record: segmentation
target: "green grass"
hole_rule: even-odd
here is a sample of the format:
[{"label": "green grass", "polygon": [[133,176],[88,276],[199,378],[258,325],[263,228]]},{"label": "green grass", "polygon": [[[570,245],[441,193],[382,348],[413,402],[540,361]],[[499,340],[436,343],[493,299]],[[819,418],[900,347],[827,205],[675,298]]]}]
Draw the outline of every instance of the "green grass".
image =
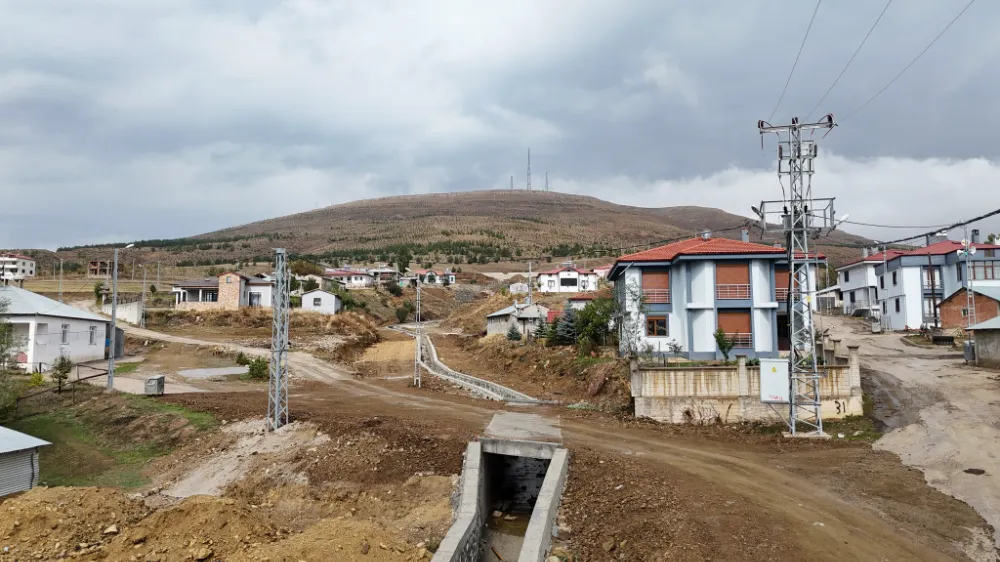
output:
[{"label": "green grass", "polygon": [[844,440],[872,442],[876,441],[880,436],[873,421],[868,417],[861,415],[855,415],[853,416],[847,416],[840,420],[823,421],[823,426],[824,432],[829,434],[836,438],[839,433],[845,434]]},{"label": "green grass", "polygon": [[115,375],[124,375],[132,373],[136,371],[140,367],[141,363],[137,361],[135,362],[129,362],[117,364],[115,366]]},{"label": "green grass", "polygon": [[614,357],[593,357],[585,356],[575,358],[574,361],[575,366],[582,368],[587,368],[596,365],[615,361]]},{"label": "green grass", "polygon": [[[123,416],[108,415],[103,411],[89,412],[72,409],[65,409],[18,420],[8,426],[47,441],[53,444],[40,449],[40,482],[50,486],[103,486],[133,489],[149,483],[143,471],[151,460],[169,453],[172,449],[168,444],[155,438],[135,442],[136,436],[124,434],[111,425]],[[126,418],[148,416],[148,423],[163,428],[162,432],[153,430],[148,434],[168,436],[167,427],[178,417],[183,417],[196,429],[205,430],[215,427],[218,422],[209,414],[190,410],[143,396],[123,394]]]}]

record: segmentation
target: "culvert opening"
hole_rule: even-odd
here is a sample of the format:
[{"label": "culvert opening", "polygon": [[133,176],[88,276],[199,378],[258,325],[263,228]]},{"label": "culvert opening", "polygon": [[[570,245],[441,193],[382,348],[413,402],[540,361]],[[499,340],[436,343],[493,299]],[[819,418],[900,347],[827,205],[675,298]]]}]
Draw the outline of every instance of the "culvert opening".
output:
[{"label": "culvert opening", "polygon": [[483,465],[486,482],[485,490],[488,510],[483,537],[480,561],[516,560],[522,546],[532,512],[538,499],[550,463],[549,459],[491,453],[483,453]]}]

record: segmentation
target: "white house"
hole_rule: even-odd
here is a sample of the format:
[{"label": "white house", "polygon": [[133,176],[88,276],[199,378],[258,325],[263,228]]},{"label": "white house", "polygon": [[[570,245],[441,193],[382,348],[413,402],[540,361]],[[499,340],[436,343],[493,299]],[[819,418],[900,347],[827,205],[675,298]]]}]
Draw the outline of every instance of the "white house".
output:
[{"label": "white house", "polygon": [[[877,298],[882,310],[883,325],[890,330],[918,329],[925,325],[934,325],[936,316],[939,325],[941,317],[934,312],[945,298],[967,285],[969,280],[966,274],[966,259],[957,254],[963,247],[960,241],[945,240],[926,247],[904,252],[886,261],[875,265],[875,272],[878,278]],[[970,260],[969,268],[973,286],[1000,286],[1000,245],[979,244],[977,232],[971,241],[978,251]]]},{"label": "white house", "polygon": [[880,265],[885,261],[890,260],[904,252],[897,250],[889,250],[869,255],[866,249],[861,258],[837,268],[838,285],[840,290],[844,314],[851,315],[855,313],[874,316],[880,315],[881,308],[876,297],[878,286],[875,270],[876,265]]},{"label": "white house", "polygon": [[[692,359],[722,359],[714,335],[720,328],[734,344],[731,354],[742,354],[751,357],[775,357],[790,347],[787,310],[789,274],[785,249],[738,240],[694,238],[618,258],[608,277],[615,283],[615,297],[628,314],[620,328],[623,351],[650,351],[654,353],[672,353],[672,347],[679,347],[680,355]],[[793,299],[801,299],[810,288],[791,293]]]},{"label": "white house", "polygon": [[568,264],[553,270],[538,273],[538,288],[541,293],[573,293],[595,291],[598,287],[598,275],[592,271],[577,268]]},{"label": "white house", "polygon": [[366,272],[362,271],[340,269],[342,270],[327,270],[324,277],[338,283],[342,286],[349,289],[368,288],[374,286],[374,280],[373,276]]},{"label": "white house", "polygon": [[83,311],[17,287],[0,287],[0,300],[7,300],[6,318],[13,326],[14,332],[19,341],[19,350],[16,354],[16,363],[28,370],[35,370],[41,363],[43,370],[48,370],[60,355],[65,355],[75,363],[103,359],[109,334],[110,320],[89,312]]},{"label": "white house", "polygon": [[546,321],[549,311],[546,307],[537,304],[515,303],[487,316],[487,335],[500,334],[507,334],[512,325],[516,326],[523,337],[532,333],[534,329],[541,325]]},{"label": "white house", "polygon": [[448,284],[451,285],[455,284],[456,278],[455,274],[449,270],[447,270],[440,272],[433,270],[419,269],[414,272],[420,279],[420,283],[427,285],[431,284],[440,285]]},{"label": "white house", "polygon": [[22,280],[26,278],[35,276],[36,264],[33,258],[17,254],[9,253],[0,254],[0,282],[15,280]]},{"label": "white house", "polygon": [[582,293],[569,297],[567,300],[567,308],[578,310],[582,310],[591,302],[596,298],[596,295],[589,293]]},{"label": "white house", "polygon": [[513,283],[509,285],[508,290],[511,294],[525,294],[529,293],[529,287],[527,283],[523,282]]},{"label": "white house", "polygon": [[39,474],[39,466],[38,453],[40,447],[50,445],[49,442],[0,426],[0,498],[12,494],[26,491],[37,485]]},{"label": "white house", "polygon": [[342,306],[341,298],[337,295],[320,289],[316,289],[302,294],[302,310],[318,312],[326,314],[336,314],[341,310]]},{"label": "white house", "polygon": [[262,277],[255,276],[250,278],[246,283],[248,294],[247,305],[252,307],[272,308],[273,284],[273,280],[270,276]]}]

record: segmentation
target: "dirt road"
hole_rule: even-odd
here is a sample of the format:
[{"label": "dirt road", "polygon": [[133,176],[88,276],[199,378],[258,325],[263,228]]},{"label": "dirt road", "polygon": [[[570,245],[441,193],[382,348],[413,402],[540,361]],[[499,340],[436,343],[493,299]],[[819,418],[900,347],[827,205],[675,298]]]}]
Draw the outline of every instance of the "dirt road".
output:
[{"label": "dirt road", "polygon": [[830,327],[832,334],[860,345],[865,391],[876,399],[876,411],[889,431],[874,447],[898,454],[903,462],[922,471],[928,484],[971,505],[994,529],[993,541],[1000,547],[1000,388],[1000,377],[998,373],[965,366],[960,354],[948,348],[920,348],[905,344],[898,334],[875,335],[863,333],[853,320],[841,318],[823,318],[824,327]]},{"label": "dirt road", "polygon": [[[631,458],[656,474],[673,473],[680,475],[672,486],[684,488],[685,502],[700,506],[700,532],[711,534],[713,543],[729,533],[727,514],[751,527],[740,531],[751,546],[724,554],[723,559],[758,559],[763,554],[753,537],[766,533],[790,553],[772,559],[859,560],[989,560],[976,533],[983,534],[981,521],[967,506],[931,491],[890,456],[859,446],[772,441],[765,446],[749,446],[724,437],[721,441],[707,440],[696,430],[685,436],[663,426],[631,427],[553,407],[532,410],[560,419],[567,445],[574,451],[589,450]],[[303,383],[293,386],[290,402],[294,411],[378,415],[400,420],[415,419],[440,426],[442,431],[480,432],[501,404],[410,389],[404,381],[372,381],[357,379],[346,370],[301,353],[291,353],[288,361],[299,380],[303,377],[327,384]],[[676,524],[675,519],[641,509],[647,502],[638,500],[634,509],[615,508],[622,520],[602,528],[607,533],[624,525],[647,540]],[[129,328],[134,335],[193,344],[209,342]],[[645,482],[631,481],[638,490],[650,490]],[[260,354],[263,350],[234,347],[247,353]],[[873,474],[878,478],[864,478],[858,470]],[[200,400],[208,402],[212,397],[202,394]],[[655,525],[645,521],[659,516]]]}]

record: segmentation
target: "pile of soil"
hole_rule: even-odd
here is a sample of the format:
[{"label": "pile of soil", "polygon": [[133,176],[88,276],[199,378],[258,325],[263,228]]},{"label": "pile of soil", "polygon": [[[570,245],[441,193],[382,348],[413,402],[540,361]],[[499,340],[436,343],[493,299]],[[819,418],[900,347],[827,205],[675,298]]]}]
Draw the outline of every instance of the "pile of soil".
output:
[{"label": "pile of soil", "polygon": [[524,345],[518,342],[511,342],[501,335],[483,338],[450,335],[432,337],[441,361],[455,370],[505,385],[538,398],[571,402],[583,401],[607,409],[616,409],[629,403],[630,397],[627,362],[610,357],[581,359],[572,347],[549,347],[539,344]]}]

